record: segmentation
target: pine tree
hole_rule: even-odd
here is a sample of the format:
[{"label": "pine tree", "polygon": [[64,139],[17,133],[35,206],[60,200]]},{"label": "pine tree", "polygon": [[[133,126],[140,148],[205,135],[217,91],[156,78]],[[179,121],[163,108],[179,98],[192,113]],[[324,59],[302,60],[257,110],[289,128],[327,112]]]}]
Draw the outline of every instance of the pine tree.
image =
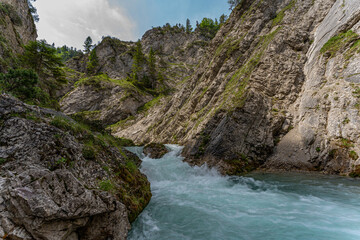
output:
[{"label": "pine tree", "polygon": [[0,73],[0,84],[1,86],[5,91],[13,93],[16,96],[23,100],[26,99],[34,97],[36,92],[35,87],[38,82],[38,75],[31,69],[10,69],[7,74]]},{"label": "pine tree", "polygon": [[38,22],[39,20],[39,15],[37,14],[37,10],[33,5],[31,2],[35,2],[37,0],[27,0],[30,12],[31,13],[33,18],[35,22]]},{"label": "pine tree", "polygon": [[241,3],[242,0],[228,0],[228,4],[230,5],[229,9],[232,10],[240,3]]},{"label": "pine tree", "polygon": [[48,45],[44,39],[40,41],[33,41],[29,42],[29,44],[24,47],[25,51],[21,58],[24,65],[34,70],[42,77],[52,77],[59,80],[63,80],[64,74],[62,70],[59,68],[63,66],[61,57],[56,55],[57,50]]},{"label": "pine tree", "polygon": [[220,26],[216,18],[214,22],[214,20],[210,18],[203,18],[202,22],[198,25],[198,29],[202,35],[206,37],[211,39],[214,38],[217,32],[220,28]]},{"label": "pine tree", "polygon": [[145,57],[142,51],[142,46],[140,40],[136,43],[136,44],[134,52],[133,59],[132,72],[131,77],[134,84],[141,85],[142,80],[143,76],[139,76],[141,73],[143,69],[143,65],[145,61]]},{"label": "pine tree", "polygon": [[192,31],[193,30],[189,19],[187,19],[186,22],[186,33],[191,33]]},{"label": "pine tree", "polygon": [[95,73],[95,71],[99,64],[98,58],[96,52],[94,48],[90,53],[89,60],[89,62],[87,64],[87,69],[88,73],[93,74]]},{"label": "pine tree", "polygon": [[140,66],[144,63],[145,59],[145,56],[143,52],[142,51],[142,46],[140,40],[138,40],[135,47],[134,60],[134,64],[138,66]]},{"label": "pine tree", "polygon": [[151,88],[154,89],[156,88],[156,60],[155,53],[151,47],[149,54],[148,62],[149,68],[149,72],[151,84]]},{"label": "pine tree", "polygon": [[89,53],[91,50],[93,46],[92,43],[93,42],[90,36],[88,36],[85,41],[83,47],[84,45],[85,53]]},{"label": "pine tree", "polygon": [[228,17],[227,15],[223,14],[220,16],[219,22],[220,26],[224,24],[226,21]]}]

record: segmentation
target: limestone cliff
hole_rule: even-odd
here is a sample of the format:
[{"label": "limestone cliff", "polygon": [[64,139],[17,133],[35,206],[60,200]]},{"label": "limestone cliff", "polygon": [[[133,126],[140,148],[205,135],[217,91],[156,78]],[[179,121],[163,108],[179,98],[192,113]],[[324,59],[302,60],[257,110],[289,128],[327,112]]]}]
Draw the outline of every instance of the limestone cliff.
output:
[{"label": "limestone cliff", "polygon": [[[117,130],[116,135],[130,138],[139,143],[146,142],[174,142],[186,145],[185,154],[192,163],[199,164],[206,162],[212,166],[218,166],[223,173],[236,174],[249,171],[263,164],[270,158],[267,167],[310,170],[318,170],[333,173],[348,173],[356,168],[359,151],[357,143],[358,136],[357,81],[358,68],[357,49],[360,1],[310,0],[301,1],[291,0],[264,0],[248,1],[244,0],[232,13],[229,19],[209,45],[201,63],[192,76],[181,84],[179,91],[150,110],[148,114],[131,121]],[[326,51],[324,48],[327,41],[336,36],[342,40],[335,43],[341,45],[338,49]]]},{"label": "limestone cliff", "polygon": [[0,3],[0,72],[2,72],[10,66],[16,66],[16,55],[22,53],[23,50],[22,45],[26,44],[30,41],[35,41],[37,36],[36,28],[32,17],[28,7],[27,0],[1,0]]},{"label": "limestone cliff", "polygon": [[359,110],[360,54],[360,35],[360,2],[355,0],[336,1],[323,21],[313,32],[314,36],[314,41],[311,47],[307,52],[307,60],[304,67],[305,80],[299,97],[292,107],[293,123],[294,127],[280,142],[273,155],[266,165],[271,168],[294,169],[314,169],[334,173],[348,173],[353,170],[352,174],[356,176],[359,172],[358,166],[360,162],[357,156],[360,152],[359,144],[360,124]]}]

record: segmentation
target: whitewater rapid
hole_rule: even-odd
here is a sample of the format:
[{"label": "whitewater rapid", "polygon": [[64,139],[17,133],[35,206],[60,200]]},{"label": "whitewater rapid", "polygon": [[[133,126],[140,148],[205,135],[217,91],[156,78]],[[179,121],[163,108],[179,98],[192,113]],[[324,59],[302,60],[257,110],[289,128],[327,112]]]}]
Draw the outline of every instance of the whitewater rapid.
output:
[{"label": "whitewater rapid", "polygon": [[142,154],[142,148],[129,148],[143,160],[141,171],[146,174],[150,182],[153,196],[148,206],[133,224],[128,239],[133,240],[244,240],[360,240],[360,181],[341,177],[301,174],[269,174],[259,173],[246,177],[226,177],[219,175],[215,169],[211,170],[206,167],[190,167],[180,155],[182,147],[174,145],[167,145],[170,152],[160,159],[152,159]]}]

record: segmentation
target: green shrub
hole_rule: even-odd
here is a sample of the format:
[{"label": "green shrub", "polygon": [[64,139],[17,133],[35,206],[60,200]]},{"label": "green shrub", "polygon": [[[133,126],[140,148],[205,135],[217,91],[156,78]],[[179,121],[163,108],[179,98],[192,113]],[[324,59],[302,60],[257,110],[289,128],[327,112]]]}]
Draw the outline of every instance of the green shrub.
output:
[{"label": "green shrub", "polygon": [[70,121],[62,117],[56,116],[55,116],[50,123],[52,125],[56,127],[65,131],[69,131],[73,129],[73,126],[72,128]]},{"label": "green shrub", "polygon": [[356,177],[360,177],[360,166],[358,166],[360,165],[356,166],[354,170],[349,174],[349,176],[355,178]]},{"label": "green shrub", "polygon": [[23,25],[22,24],[22,21],[20,17],[17,13],[13,6],[6,3],[0,3],[0,12],[1,12],[9,16],[14,25],[19,26]]},{"label": "green shrub", "polygon": [[37,91],[35,87],[38,82],[38,76],[33,70],[29,69],[10,69],[8,73],[0,73],[0,84],[2,89],[13,94],[22,100],[30,99],[36,97]]},{"label": "green shrub", "polygon": [[100,181],[99,184],[100,189],[104,191],[111,191],[115,189],[115,187],[113,183],[112,184],[111,180],[102,180],[104,181]]},{"label": "green shrub", "polygon": [[337,149],[333,149],[329,152],[329,156],[330,158],[334,158],[335,157],[337,153]]},{"label": "green shrub", "polygon": [[354,160],[356,160],[360,157],[358,155],[355,151],[350,151],[349,153],[349,157]]},{"label": "green shrub", "polygon": [[94,160],[96,159],[96,155],[95,151],[92,146],[84,146],[83,151],[82,149],[82,154],[85,159],[88,160]]},{"label": "green shrub", "polygon": [[341,141],[341,147],[345,148],[349,148],[354,146],[351,141],[352,140],[342,138]]},{"label": "green shrub", "polygon": [[7,159],[1,158],[0,159],[0,165],[1,165],[7,162]]},{"label": "green shrub", "polygon": [[57,166],[58,165],[62,165],[67,163],[67,159],[63,157],[62,157],[56,161]]},{"label": "green shrub", "polygon": [[137,169],[137,167],[135,163],[133,161],[129,160],[128,160],[125,165],[127,169],[128,169],[130,173],[134,173]]}]

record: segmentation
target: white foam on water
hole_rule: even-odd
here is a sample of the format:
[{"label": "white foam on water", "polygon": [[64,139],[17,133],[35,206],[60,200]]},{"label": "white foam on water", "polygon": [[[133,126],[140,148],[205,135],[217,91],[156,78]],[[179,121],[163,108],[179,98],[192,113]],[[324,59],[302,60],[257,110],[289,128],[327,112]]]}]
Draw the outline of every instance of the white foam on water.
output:
[{"label": "white foam on water", "polygon": [[147,176],[150,182],[153,195],[152,199],[148,206],[133,224],[128,239],[133,240],[191,240],[271,240],[360,240],[360,181],[345,178],[316,175],[290,174],[255,174],[250,177],[223,177],[216,170],[205,167],[190,167],[180,155],[182,147],[175,145],[166,145],[170,152],[160,159],[153,159],[141,155],[142,149],[134,147],[130,150],[139,155],[143,161],[141,169]]}]

